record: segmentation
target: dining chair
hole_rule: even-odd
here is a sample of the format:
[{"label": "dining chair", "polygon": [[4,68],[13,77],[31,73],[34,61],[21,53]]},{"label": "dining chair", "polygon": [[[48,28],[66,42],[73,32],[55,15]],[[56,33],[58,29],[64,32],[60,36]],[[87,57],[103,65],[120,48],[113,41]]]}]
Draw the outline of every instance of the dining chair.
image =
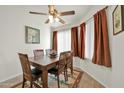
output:
[{"label": "dining chair", "polygon": [[[73,52],[71,51],[67,51],[65,52],[66,60],[66,67],[65,65],[66,76],[68,77],[68,67],[70,69],[71,73],[72,76],[73,74]],[[68,79],[68,78],[67,78],[67,79]]]},{"label": "dining chair", "polygon": [[44,50],[42,49],[35,49],[34,51],[33,49],[34,57],[35,58],[40,57],[44,55]]},{"label": "dining chair", "polygon": [[24,88],[26,80],[27,81],[31,82],[30,83],[30,87],[32,88],[34,84],[35,87],[40,87],[40,85],[34,81],[37,81],[40,77],[41,79],[42,80],[41,76],[42,78],[42,71],[38,69],[34,68],[36,69],[31,69],[30,63],[28,58],[27,54],[18,53],[19,57],[23,72],[23,81],[22,88]]},{"label": "dining chair", "polygon": [[46,55],[49,55],[52,50],[53,49],[46,49],[45,52],[46,50]]},{"label": "dining chair", "polygon": [[59,79],[59,75],[63,73],[61,72],[64,72],[65,82],[66,80],[65,67],[66,60],[65,57],[65,53],[60,52],[62,53],[60,53],[59,61],[57,63],[56,67],[54,67],[49,70],[48,69],[48,73],[53,74],[57,77],[58,88],[60,88]]}]

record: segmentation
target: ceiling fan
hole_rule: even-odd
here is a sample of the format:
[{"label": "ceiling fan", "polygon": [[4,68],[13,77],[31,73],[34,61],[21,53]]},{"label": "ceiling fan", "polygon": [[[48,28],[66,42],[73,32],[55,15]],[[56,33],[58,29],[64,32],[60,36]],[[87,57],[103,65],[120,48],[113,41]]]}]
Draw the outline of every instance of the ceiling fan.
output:
[{"label": "ceiling fan", "polygon": [[47,15],[50,17],[44,22],[46,23],[50,23],[48,22],[52,23],[54,21],[59,22],[63,24],[65,24],[65,21],[61,18],[60,17],[60,16],[64,16],[73,15],[75,14],[75,11],[71,11],[59,12],[56,10],[54,5],[48,5],[48,13],[37,12],[33,12],[31,11],[28,13],[33,14],[43,15]]}]

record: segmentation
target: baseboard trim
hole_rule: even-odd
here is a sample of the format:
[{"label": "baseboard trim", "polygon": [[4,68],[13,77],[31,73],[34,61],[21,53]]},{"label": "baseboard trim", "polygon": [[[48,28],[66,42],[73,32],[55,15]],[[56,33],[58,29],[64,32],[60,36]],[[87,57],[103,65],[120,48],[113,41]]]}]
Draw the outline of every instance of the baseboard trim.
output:
[{"label": "baseboard trim", "polygon": [[0,81],[0,83],[7,81],[19,76],[20,75],[22,75],[22,73],[19,73],[15,75],[5,79]]},{"label": "baseboard trim", "polygon": [[14,88],[24,82],[20,82],[15,85],[10,88]]}]

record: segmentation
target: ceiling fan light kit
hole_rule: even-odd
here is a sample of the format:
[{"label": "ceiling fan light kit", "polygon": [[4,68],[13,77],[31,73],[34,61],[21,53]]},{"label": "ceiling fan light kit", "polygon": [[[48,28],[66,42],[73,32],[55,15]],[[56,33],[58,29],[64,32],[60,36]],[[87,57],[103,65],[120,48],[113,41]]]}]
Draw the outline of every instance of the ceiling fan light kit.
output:
[{"label": "ceiling fan light kit", "polygon": [[48,17],[50,21],[51,24],[53,21],[53,16],[52,15],[48,15],[50,16]]},{"label": "ceiling fan light kit", "polygon": [[54,19],[56,20],[54,21],[59,22],[59,19],[57,18]]},{"label": "ceiling fan light kit", "polygon": [[56,22],[59,22],[59,19],[56,17],[55,19],[52,15],[49,15],[49,18],[48,16],[50,23]]},{"label": "ceiling fan light kit", "polygon": [[31,11],[28,13],[33,14],[44,15],[48,15],[48,19],[44,22],[47,23],[60,22],[60,23],[65,24],[65,21],[61,18],[60,17],[60,16],[64,16],[73,15],[75,14],[75,11],[71,11],[59,12],[56,10],[54,5],[48,5],[48,10],[49,8],[48,12],[49,10],[49,14],[45,13],[33,12]]}]

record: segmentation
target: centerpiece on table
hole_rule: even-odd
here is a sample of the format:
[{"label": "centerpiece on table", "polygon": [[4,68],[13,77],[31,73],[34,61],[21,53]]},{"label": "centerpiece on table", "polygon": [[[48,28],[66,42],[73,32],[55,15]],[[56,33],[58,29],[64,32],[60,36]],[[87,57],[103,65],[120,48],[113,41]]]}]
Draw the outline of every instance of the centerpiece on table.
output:
[{"label": "centerpiece on table", "polygon": [[57,51],[53,50],[49,52],[51,53],[49,54],[51,58],[53,58],[57,57]]}]

